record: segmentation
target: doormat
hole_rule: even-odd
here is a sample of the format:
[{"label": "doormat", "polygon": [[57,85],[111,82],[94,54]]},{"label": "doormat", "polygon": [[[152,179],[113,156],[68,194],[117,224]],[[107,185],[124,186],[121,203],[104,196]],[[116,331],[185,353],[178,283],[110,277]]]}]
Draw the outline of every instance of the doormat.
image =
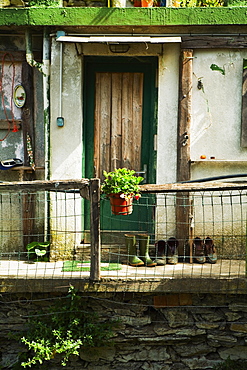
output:
[{"label": "doormat", "polygon": [[[63,263],[62,272],[67,272],[86,271],[90,271],[90,262],[88,261],[64,261]],[[102,262],[101,263],[101,271],[108,271],[121,270],[121,264],[116,263]]]}]

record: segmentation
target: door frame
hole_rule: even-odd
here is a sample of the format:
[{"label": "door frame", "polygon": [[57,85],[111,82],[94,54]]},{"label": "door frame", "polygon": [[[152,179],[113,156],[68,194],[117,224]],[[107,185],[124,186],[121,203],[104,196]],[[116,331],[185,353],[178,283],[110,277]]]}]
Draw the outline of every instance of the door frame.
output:
[{"label": "door frame", "polygon": [[[157,132],[157,96],[156,75],[158,67],[158,57],[154,56],[146,57],[138,56],[127,57],[117,56],[105,56],[101,57],[95,56],[84,56],[84,89],[83,93],[84,97],[83,116],[83,137],[82,176],[86,178],[94,178],[93,162],[94,154],[94,124],[95,93],[95,78],[96,72],[144,72],[144,80],[143,89],[144,93],[143,100],[143,132],[141,148],[141,170],[144,164],[148,164],[147,179],[148,183],[156,183],[156,149],[154,146],[154,139]],[[87,219],[85,216],[85,229],[88,230]],[[87,145],[88,141],[93,145]]]}]

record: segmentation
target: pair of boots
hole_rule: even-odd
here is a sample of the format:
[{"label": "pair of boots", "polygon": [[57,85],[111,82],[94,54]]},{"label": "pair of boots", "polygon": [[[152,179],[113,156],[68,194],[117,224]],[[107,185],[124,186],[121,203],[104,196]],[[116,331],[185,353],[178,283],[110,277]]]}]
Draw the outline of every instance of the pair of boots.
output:
[{"label": "pair of boots", "polygon": [[[128,257],[128,264],[135,267],[139,266],[143,266],[152,267],[156,266],[156,263],[152,261],[152,260],[149,255],[149,236],[146,234],[138,234],[136,239],[136,236],[132,234],[125,234],[125,243],[127,251]],[[139,243],[139,249],[140,255],[138,258],[137,253],[137,240]]]},{"label": "pair of boots", "polygon": [[217,255],[215,246],[213,240],[209,237],[205,238],[204,240],[199,237],[195,237],[193,241],[194,256],[194,260],[195,262],[203,264],[203,263],[208,262],[214,265],[217,261]]},{"label": "pair of boots", "polygon": [[160,240],[155,243],[156,253],[156,257],[155,261],[159,266],[167,264],[171,264],[174,265],[178,263],[178,247],[179,243],[177,239],[174,237],[170,237],[167,241],[163,240]]}]

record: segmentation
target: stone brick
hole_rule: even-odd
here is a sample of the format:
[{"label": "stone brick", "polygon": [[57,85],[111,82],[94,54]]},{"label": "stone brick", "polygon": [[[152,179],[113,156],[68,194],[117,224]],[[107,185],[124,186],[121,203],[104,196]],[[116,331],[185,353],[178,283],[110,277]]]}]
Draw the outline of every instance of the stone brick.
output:
[{"label": "stone brick", "polygon": [[233,360],[239,360],[237,359],[247,360],[247,346],[235,346],[228,349],[223,350],[219,351],[219,356],[220,354],[221,359],[225,360],[229,357]]},{"label": "stone brick", "polygon": [[247,333],[247,324],[239,323],[235,322],[237,323],[232,323],[230,326],[230,330],[243,333]]}]

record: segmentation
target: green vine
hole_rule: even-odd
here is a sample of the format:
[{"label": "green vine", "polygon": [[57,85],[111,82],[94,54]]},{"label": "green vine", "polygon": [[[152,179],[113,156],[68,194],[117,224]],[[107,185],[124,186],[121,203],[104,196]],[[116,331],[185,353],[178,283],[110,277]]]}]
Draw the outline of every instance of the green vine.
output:
[{"label": "green vine", "polygon": [[[101,321],[94,312],[85,310],[82,300],[82,297],[77,294],[74,287],[70,287],[68,295],[64,301],[59,300],[47,313],[36,316],[29,319],[28,331],[25,335],[21,337],[21,341],[27,346],[28,352],[24,361],[20,362],[22,367],[32,367],[37,364],[41,364],[52,359],[57,355],[61,355],[61,365],[66,367],[71,355],[79,356],[81,350],[90,347],[99,347],[111,342],[113,332],[113,328],[117,326],[117,321]],[[23,354],[20,356],[23,358]]]}]

